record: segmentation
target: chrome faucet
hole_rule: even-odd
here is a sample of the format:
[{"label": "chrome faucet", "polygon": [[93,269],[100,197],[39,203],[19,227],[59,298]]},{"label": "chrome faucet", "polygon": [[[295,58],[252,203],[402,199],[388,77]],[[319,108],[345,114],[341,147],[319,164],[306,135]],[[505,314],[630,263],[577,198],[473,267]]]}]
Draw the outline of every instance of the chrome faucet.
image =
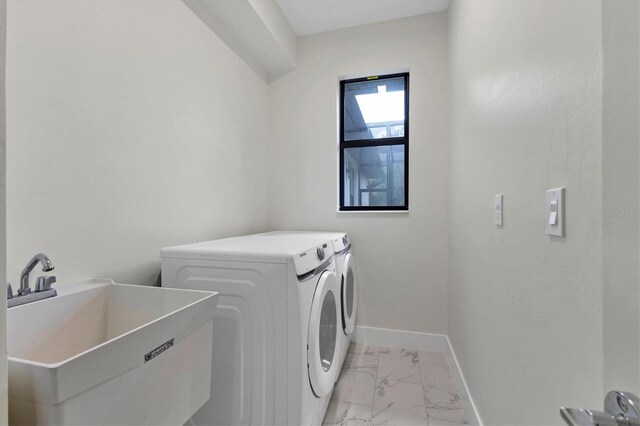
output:
[{"label": "chrome faucet", "polygon": [[611,391],[605,396],[604,407],[604,412],[587,409],[578,409],[561,407],[560,412],[561,416],[568,426],[640,426],[640,399],[635,395],[629,392]]},{"label": "chrome faucet", "polygon": [[16,295],[13,294],[12,288],[10,283],[6,282],[7,302],[7,308],[9,308],[57,296],[57,290],[52,288],[52,284],[56,282],[56,276],[42,276],[37,278],[34,293],[29,286],[29,276],[38,263],[42,263],[42,270],[45,272],[53,270],[54,266],[48,257],[44,253],[39,253],[34,256],[23,270],[20,276],[20,287]]},{"label": "chrome faucet", "polygon": [[31,290],[29,286],[29,275],[39,262],[43,265],[42,269],[45,273],[54,269],[54,267],[49,258],[43,253],[37,254],[31,259],[23,270],[20,277],[20,288],[18,292],[18,295],[22,296],[30,294]]}]

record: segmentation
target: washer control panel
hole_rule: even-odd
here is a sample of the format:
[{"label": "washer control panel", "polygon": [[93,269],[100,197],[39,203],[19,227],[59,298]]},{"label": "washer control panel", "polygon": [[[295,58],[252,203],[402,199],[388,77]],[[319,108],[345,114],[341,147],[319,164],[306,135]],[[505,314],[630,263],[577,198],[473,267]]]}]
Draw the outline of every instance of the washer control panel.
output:
[{"label": "washer control panel", "polygon": [[334,253],[339,253],[346,249],[346,248],[350,246],[351,243],[348,235],[346,234],[342,234],[338,236],[337,236],[332,239],[332,242]]},{"label": "washer control panel", "polygon": [[298,253],[294,255],[294,262],[297,276],[302,276],[311,272],[312,272],[326,261],[328,256],[332,255],[332,250],[330,241],[326,242]]}]

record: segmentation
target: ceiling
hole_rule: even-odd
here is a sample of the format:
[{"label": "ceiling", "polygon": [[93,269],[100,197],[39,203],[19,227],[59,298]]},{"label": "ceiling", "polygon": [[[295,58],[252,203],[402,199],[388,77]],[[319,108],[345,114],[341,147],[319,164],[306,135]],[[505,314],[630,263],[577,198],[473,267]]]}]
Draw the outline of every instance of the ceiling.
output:
[{"label": "ceiling", "polygon": [[306,35],[372,23],[397,19],[444,10],[448,7],[449,0],[276,0],[291,25],[298,36]]}]

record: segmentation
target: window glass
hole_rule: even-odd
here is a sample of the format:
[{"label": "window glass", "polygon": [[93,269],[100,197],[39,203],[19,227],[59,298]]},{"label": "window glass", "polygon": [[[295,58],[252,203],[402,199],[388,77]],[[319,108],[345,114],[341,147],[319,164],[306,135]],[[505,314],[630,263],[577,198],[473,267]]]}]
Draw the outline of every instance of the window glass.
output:
[{"label": "window glass", "polygon": [[344,132],[343,141],[362,140],[404,136],[405,108],[405,79],[403,75],[398,77],[345,83],[344,90]]},{"label": "window glass", "polygon": [[404,145],[385,145],[381,146],[349,148],[344,148],[344,177],[345,181],[343,206],[401,206],[405,204],[405,149]]},{"label": "window glass", "polygon": [[368,210],[408,210],[409,120],[409,73],[366,77],[341,81],[340,126],[340,167],[339,198],[341,211]]}]

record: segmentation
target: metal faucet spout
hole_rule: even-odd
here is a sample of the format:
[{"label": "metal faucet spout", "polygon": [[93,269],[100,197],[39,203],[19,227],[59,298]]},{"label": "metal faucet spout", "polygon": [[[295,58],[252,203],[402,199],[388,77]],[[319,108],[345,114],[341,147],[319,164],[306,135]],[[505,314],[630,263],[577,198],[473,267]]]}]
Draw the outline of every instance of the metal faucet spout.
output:
[{"label": "metal faucet spout", "polygon": [[38,263],[42,263],[42,270],[45,272],[50,271],[54,269],[54,267],[47,255],[43,253],[37,254],[31,259],[23,270],[20,277],[20,284],[19,295],[25,295],[31,292],[29,285],[29,275],[31,271],[35,268]]}]

